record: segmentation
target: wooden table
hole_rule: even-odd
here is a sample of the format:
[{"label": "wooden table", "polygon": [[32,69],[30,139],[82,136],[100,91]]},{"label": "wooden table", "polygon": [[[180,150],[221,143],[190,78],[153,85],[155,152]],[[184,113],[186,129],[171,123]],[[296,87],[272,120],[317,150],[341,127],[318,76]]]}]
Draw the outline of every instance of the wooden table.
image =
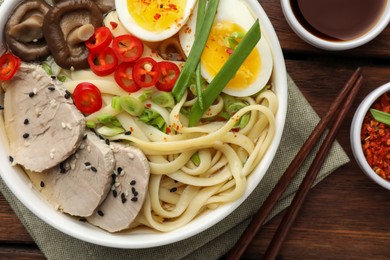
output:
[{"label": "wooden table", "polygon": [[[337,170],[318,185],[312,189],[280,253],[281,259],[390,259],[390,192],[376,185],[364,175],[352,157],[349,139],[349,129],[354,111],[359,103],[370,91],[379,86],[390,81],[390,26],[376,39],[367,45],[353,50],[340,52],[328,52],[317,49],[300,40],[292,31],[285,20],[278,0],[259,0],[274,26],[282,46],[286,61],[287,70],[317,113],[321,116],[325,115],[330,104],[348,78],[358,66],[362,67],[365,80],[363,87],[338,136],[338,140],[351,158],[351,162]],[[43,255],[0,193],[0,259],[45,259]],[[259,259],[267,246],[282,217],[281,213],[266,225],[258,234],[244,255],[244,259]]]}]

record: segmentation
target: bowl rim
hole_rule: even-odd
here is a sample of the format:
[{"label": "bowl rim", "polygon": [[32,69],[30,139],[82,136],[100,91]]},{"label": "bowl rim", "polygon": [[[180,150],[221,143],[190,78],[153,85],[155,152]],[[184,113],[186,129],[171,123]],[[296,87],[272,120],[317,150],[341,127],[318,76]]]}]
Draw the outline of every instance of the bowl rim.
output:
[{"label": "bowl rim", "polygon": [[[224,205],[214,210],[211,219],[207,212],[184,226],[172,232],[164,233],[141,233],[137,232],[127,233],[109,233],[91,225],[80,221],[56,210],[43,199],[40,198],[39,192],[34,189],[21,168],[12,166],[8,159],[8,147],[4,149],[0,149],[0,176],[18,200],[34,214],[51,226],[64,233],[80,240],[103,246],[115,248],[130,249],[150,248],[170,244],[190,238],[202,232],[221,221],[229,215],[241,205],[243,201],[247,199],[263,178],[274,158],[279,147],[284,128],[287,111],[287,101],[288,95],[287,74],[282,50],[274,28],[265,12],[258,1],[254,0],[246,0],[244,1],[259,20],[265,30],[265,36],[269,42],[274,61],[273,82],[275,82],[275,88],[279,102],[278,111],[276,117],[276,125],[277,127],[273,142],[261,162],[254,171],[258,174],[257,181],[248,182],[248,186],[243,196],[235,202]],[[7,8],[13,8],[20,2],[13,0],[5,0],[3,4],[0,8],[0,21],[4,24],[9,11]],[[4,146],[9,146],[3,125],[2,115],[0,115],[0,143]],[[250,177],[255,176],[253,172]],[[30,196],[26,196],[27,191]],[[197,226],[202,223],[202,227]]]},{"label": "bowl rim", "polygon": [[335,51],[339,51],[346,50],[358,47],[363,45],[374,39],[376,37],[386,28],[390,21],[390,1],[388,0],[386,1],[386,5],[380,18],[372,28],[366,33],[360,36],[348,41],[334,42],[325,40],[315,36],[303,27],[294,14],[291,7],[290,0],[281,0],[281,5],[283,13],[289,25],[294,32],[303,40],[312,45],[316,47],[324,50]]},{"label": "bowl rim", "polygon": [[360,104],[357,109],[352,120],[350,132],[350,140],[353,154],[359,166],[363,171],[364,173],[381,186],[389,190],[390,190],[390,182],[377,175],[368,163],[364,155],[361,143],[361,128],[364,118],[372,104],[383,94],[390,91],[390,82],[382,85],[367,95]]}]

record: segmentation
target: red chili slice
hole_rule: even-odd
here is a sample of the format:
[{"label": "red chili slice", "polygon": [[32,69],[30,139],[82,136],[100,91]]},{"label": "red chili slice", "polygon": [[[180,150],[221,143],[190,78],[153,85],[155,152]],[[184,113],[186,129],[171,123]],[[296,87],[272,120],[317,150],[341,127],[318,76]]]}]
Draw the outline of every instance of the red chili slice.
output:
[{"label": "red chili slice", "polygon": [[101,109],[102,105],[102,98],[100,90],[93,84],[88,82],[82,82],[77,85],[73,93],[73,98],[75,106],[79,109],[79,111],[85,114],[90,114],[95,112]]},{"label": "red chili slice", "polygon": [[160,77],[160,69],[158,63],[153,59],[149,57],[143,57],[145,58],[141,58],[134,64],[133,73],[133,79],[137,85],[141,86],[142,87],[150,87],[156,84]]},{"label": "red chili slice", "polygon": [[105,27],[100,27],[95,30],[95,31],[91,38],[87,41],[85,43],[86,46],[90,52],[99,52],[103,50],[110,45],[111,41],[112,43],[113,36],[109,28]]},{"label": "red chili slice", "polygon": [[144,50],[144,46],[141,40],[131,35],[122,35],[115,38],[114,38],[113,42],[112,47],[119,60],[122,62],[132,62],[140,58]]},{"label": "red chili slice", "polygon": [[10,53],[5,53],[7,54],[3,54],[0,58],[0,80],[5,81],[12,79],[15,74],[20,66],[21,62],[20,58],[17,57]]},{"label": "red chili slice", "polygon": [[114,72],[118,63],[117,57],[115,56],[114,52],[111,47],[106,47],[105,49],[99,52],[95,53],[89,53],[88,58],[88,62],[91,69],[96,75],[101,76],[105,76],[110,74]]},{"label": "red chili slice", "polygon": [[137,85],[133,79],[133,73],[132,75],[134,63],[124,62],[126,63],[121,63],[116,69],[114,75],[115,80],[119,86],[123,89],[128,92],[135,92],[142,88],[141,87]]},{"label": "red chili slice", "polygon": [[166,61],[163,61],[158,63],[161,73],[160,72],[160,77],[157,83],[156,84],[156,88],[162,91],[170,92],[173,88],[180,73],[180,70],[178,66],[174,63]]}]

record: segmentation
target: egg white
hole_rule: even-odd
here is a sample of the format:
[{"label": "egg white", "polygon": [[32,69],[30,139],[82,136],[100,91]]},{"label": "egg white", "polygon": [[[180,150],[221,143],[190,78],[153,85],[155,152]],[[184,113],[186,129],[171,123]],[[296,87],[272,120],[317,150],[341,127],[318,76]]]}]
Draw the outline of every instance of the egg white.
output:
[{"label": "egg white", "polygon": [[[260,56],[261,62],[257,77],[254,82],[245,88],[239,89],[225,88],[223,92],[230,95],[239,97],[250,96],[258,92],[266,86],[272,74],[273,62],[272,53],[265,36],[263,34],[256,47]],[[245,0],[220,0],[220,1],[214,23],[217,23],[223,21],[228,21],[237,24],[246,31],[249,30],[255,21],[255,19],[245,3]],[[197,5],[196,4],[193,13],[189,18],[187,22],[179,33],[179,38],[183,49],[187,56],[191,50],[195,37]],[[211,82],[213,78],[202,65],[202,76],[209,82]]]},{"label": "egg white", "polygon": [[118,15],[120,20],[124,25],[129,32],[139,38],[145,41],[154,42],[162,41],[171,37],[179,31],[186,22],[192,12],[197,0],[187,0],[183,15],[180,20],[177,21],[165,30],[159,32],[146,30],[137,23],[128,11],[127,4],[127,0],[115,0],[115,4]]}]

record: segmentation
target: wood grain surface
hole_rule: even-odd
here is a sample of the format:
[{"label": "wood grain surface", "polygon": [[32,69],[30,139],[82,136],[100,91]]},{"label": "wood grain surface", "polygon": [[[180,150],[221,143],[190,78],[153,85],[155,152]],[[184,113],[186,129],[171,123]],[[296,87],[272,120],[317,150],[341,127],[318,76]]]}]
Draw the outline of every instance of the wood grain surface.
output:
[{"label": "wood grain surface", "polygon": [[[362,67],[365,82],[337,138],[351,159],[350,163],[338,169],[310,191],[309,195],[280,252],[280,259],[390,259],[390,192],[378,186],[368,179],[359,168],[353,158],[349,140],[349,129],[354,112],[359,102],[372,90],[381,85],[390,81],[390,27],[388,26],[382,34],[374,40],[366,45],[349,51],[335,52],[322,51],[309,45],[296,36],[290,28],[284,18],[279,1],[275,0],[259,1],[268,15],[277,33],[285,56],[287,70],[311,105],[319,115],[323,116],[340,89],[348,78],[358,66]],[[1,194],[0,195],[0,259],[46,259],[40,251]],[[244,255],[242,259],[260,259],[272,237],[282,217],[282,213],[264,226],[253,241]]]}]

